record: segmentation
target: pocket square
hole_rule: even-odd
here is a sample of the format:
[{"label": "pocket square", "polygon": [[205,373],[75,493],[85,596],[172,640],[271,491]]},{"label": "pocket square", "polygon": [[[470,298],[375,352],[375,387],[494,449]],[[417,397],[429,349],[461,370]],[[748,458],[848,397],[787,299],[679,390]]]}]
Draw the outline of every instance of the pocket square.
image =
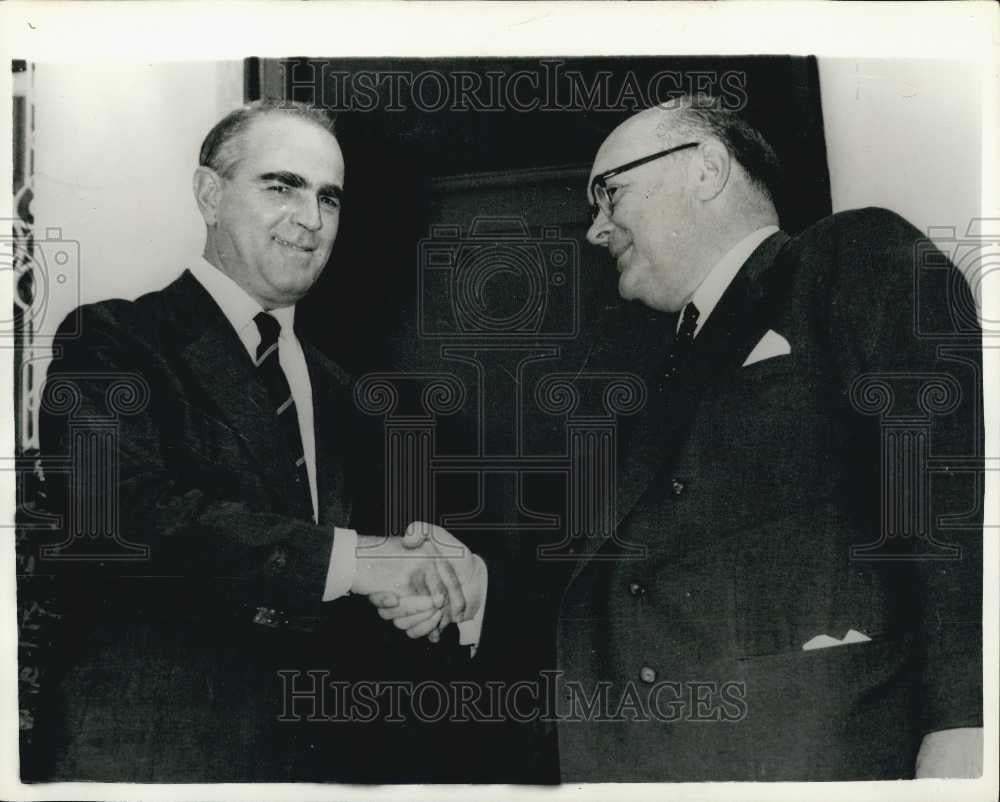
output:
[{"label": "pocket square", "polygon": [[858,631],[850,628],[842,639],[837,639],[828,635],[823,634],[815,636],[802,645],[802,650],[806,651],[826,648],[870,641],[871,638]]},{"label": "pocket square", "polygon": [[789,343],[781,334],[769,329],[757,344],[743,363],[742,367],[746,367],[760,361],[776,357],[791,354],[791,348]]}]

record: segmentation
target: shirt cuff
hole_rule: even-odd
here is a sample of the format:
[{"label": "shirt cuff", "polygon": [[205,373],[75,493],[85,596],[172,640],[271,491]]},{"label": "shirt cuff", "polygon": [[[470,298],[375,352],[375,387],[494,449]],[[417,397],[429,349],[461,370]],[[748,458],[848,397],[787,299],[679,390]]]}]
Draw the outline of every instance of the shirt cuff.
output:
[{"label": "shirt cuff", "polygon": [[355,578],[356,570],[356,557],[357,535],[356,530],[344,528],[335,527],[330,559],[322,601],[329,602],[348,594]]},{"label": "shirt cuff", "polygon": [[485,562],[478,556],[474,556],[477,562],[476,581],[480,588],[481,603],[477,612],[472,619],[457,624],[459,632],[459,645],[473,646],[473,656],[480,639],[484,616],[488,586],[488,573]]}]

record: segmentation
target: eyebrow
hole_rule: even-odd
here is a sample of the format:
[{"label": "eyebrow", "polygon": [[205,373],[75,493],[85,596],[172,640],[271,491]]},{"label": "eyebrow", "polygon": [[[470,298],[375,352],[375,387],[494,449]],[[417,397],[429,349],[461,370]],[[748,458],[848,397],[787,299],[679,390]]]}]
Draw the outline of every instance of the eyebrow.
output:
[{"label": "eyebrow", "polygon": [[[272,181],[281,183],[292,188],[301,188],[308,187],[309,183],[305,178],[298,174],[286,171],[278,171],[265,173],[260,175],[257,180],[261,182],[270,182]],[[343,193],[342,188],[336,185],[324,183],[318,187],[318,194],[325,196],[330,196],[340,199]]]}]

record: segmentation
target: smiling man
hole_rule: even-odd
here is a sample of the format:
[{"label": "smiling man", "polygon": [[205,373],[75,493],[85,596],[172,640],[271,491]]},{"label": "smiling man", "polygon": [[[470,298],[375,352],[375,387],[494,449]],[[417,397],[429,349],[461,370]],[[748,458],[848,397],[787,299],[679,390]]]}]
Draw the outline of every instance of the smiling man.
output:
[{"label": "smiling man", "polygon": [[[977,775],[982,762],[982,516],[974,478],[946,468],[930,477],[919,448],[975,467],[982,453],[981,336],[968,284],[947,259],[901,217],[883,209],[852,210],[819,221],[793,237],[780,230],[776,204],[782,187],[779,160],[760,132],[710,98],[696,95],[636,114],[610,133],[595,157],[588,187],[593,219],[586,238],[609,252],[619,274],[619,293],[663,314],[649,341],[636,332],[605,331],[624,348],[611,362],[643,374],[651,393],[643,412],[623,424],[615,539],[588,541],[561,604],[558,660],[564,682],[639,700],[604,717],[576,716],[570,699],[558,733],[563,780],[842,780]],[[915,298],[915,274],[923,263],[936,265],[950,291]],[[896,435],[902,420],[925,427],[928,446]],[[616,542],[643,549],[644,559],[617,559]],[[916,334],[917,321],[934,336]]]},{"label": "smiling man", "polygon": [[587,239],[607,248],[619,272],[619,295],[628,300],[637,300],[656,310],[675,313],[692,297],[710,270],[739,242],[749,236],[758,241],[777,228],[778,220],[770,190],[780,171],[776,155],[752,127],[734,124],[730,136],[740,138],[742,163],[726,159],[725,192],[707,181],[691,190],[685,178],[692,160],[709,151],[717,157],[721,142],[702,142],[706,134],[689,125],[668,136],[669,117],[656,108],[628,119],[604,142],[596,155],[590,181],[590,197],[596,222]]},{"label": "smiling man", "polygon": [[[619,294],[653,309],[654,315],[613,316],[595,334],[587,371],[628,371],[643,378],[649,397],[639,413],[619,419],[614,530],[582,533],[558,614],[558,683],[554,696],[560,774],[563,782],[843,780],[978,776],[982,765],[982,502],[977,490],[983,455],[981,334],[974,300],[964,276],[911,225],[891,211],[871,208],[838,213],[792,236],[779,229],[780,163],[761,133],[712,98],[697,96],[642,111],[614,129],[597,152],[589,178],[590,244],[606,249],[618,273]],[[383,615],[418,635],[431,619],[412,597],[392,606],[376,595]],[[932,266],[940,291],[915,294],[916,271]],[[496,644],[487,619],[479,641],[484,651]],[[486,599],[487,617],[504,603],[503,598]],[[490,565],[495,585],[504,567]]]},{"label": "smiling man", "polygon": [[195,194],[207,225],[206,260],[228,276],[264,308],[289,307],[306,294],[325,267],[337,234],[344,179],[344,160],[337,141],[313,117],[271,113],[241,124],[240,119],[218,125],[204,143],[195,177]]},{"label": "smiling man", "polygon": [[[326,720],[307,728],[305,719],[323,715],[307,692],[313,684],[348,676],[366,649],[366,633],[385,629],[367,605],[341,596],[420,588],[440,595],[454,575],[448,565],[432,566],[438,552],[429,541],[357,534],[381,530],[381,510],[357,501],[371,482],[359,474],[378,454],[364,454],[352,403],[350,377],[298,335],[294,305],[309,292],[326,266],[337,235],[345,173],[344,159],[329,119],[319,111],[293,103],[262,101],[234,111],[217,124],[205,139],[194,176],[194,196],[207,228],[204,250],[170,286],[133,301],[109,300],[78,309],[80,337],[65,323],[57,338],[42,405],[41,438],[45,454],[71,453],[90,424],[114,425],[114,486],[103,491],[98,455],[80,450],[75,474],[49,478],[53,508],[67,524],[59,550],[78,559],[41,563],[58,568],[70,641],[60,645],[61,669],[40,730],[52,734],[38,779],[146,781],[387,780],[386,765],[358,727]],[[71,527],[106,507],[108,497],[117,505],[105,536],[86,546],[103,559],[86,559]],[[135,405],[122,404],[115,383],[132,391]]]}]

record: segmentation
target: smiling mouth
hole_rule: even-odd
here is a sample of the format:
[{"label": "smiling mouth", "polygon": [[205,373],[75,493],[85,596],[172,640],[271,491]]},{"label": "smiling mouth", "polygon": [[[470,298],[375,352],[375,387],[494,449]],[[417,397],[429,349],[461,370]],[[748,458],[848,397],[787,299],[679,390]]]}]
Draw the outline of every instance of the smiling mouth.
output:
[{"label": "smiling mouth", "polygon": [[281,245],[300,252],[308,253],[312,252],[316,248],[301,246],[285,240],[279,237],[273,236],[274,241]]}]

